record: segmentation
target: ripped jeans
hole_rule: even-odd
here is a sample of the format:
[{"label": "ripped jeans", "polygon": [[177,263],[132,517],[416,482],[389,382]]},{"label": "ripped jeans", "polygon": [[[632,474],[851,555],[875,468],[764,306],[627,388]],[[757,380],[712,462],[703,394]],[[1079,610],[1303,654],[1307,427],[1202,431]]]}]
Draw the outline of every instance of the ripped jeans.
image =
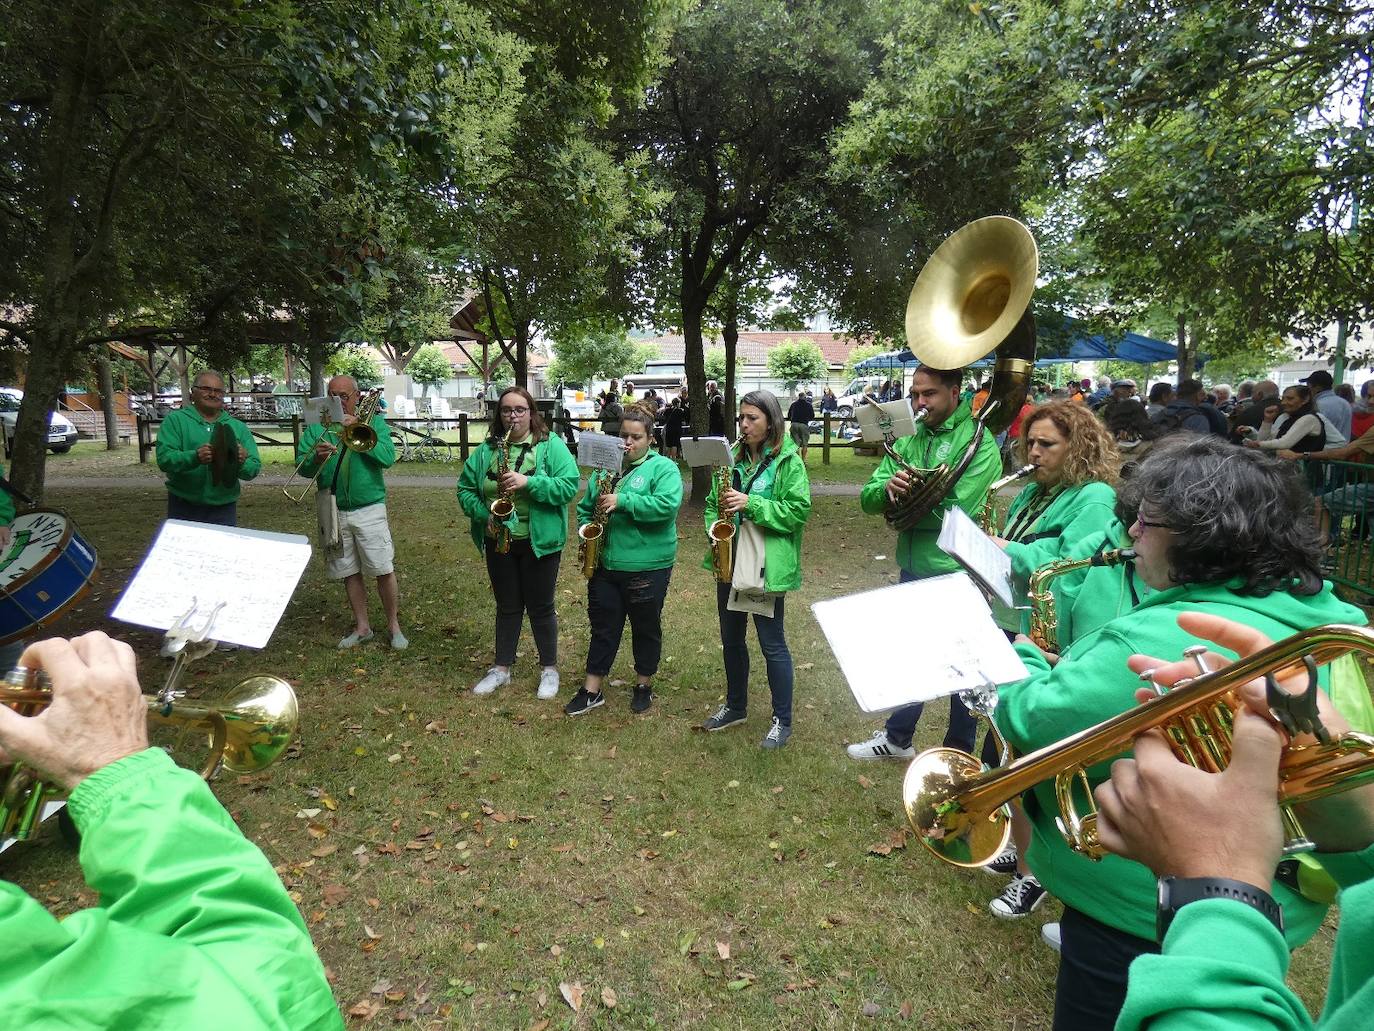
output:
[{"label": "ripped jeans", "polygon": [[622,571],[599,568],[588,584],[588,614],[591,630],[586,672],[593,676],[604,676],[610,673],[618,651],[627,617],[630,624],[635,672],[650,678],[657,672],[662,649],[661,614],[672,570],[668,567],[643,571]]}]

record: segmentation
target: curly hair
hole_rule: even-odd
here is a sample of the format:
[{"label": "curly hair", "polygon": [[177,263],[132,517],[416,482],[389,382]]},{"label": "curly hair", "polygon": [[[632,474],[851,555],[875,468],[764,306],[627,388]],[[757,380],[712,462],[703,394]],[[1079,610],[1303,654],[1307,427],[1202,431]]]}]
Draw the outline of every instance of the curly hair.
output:
[{"label": "curly hair", "polygon": [[1121,458],[1115,442],[1102,421],[1085,406],[1063,401],[1040,405],[1025,416],[1017,444],[1017,453],[1020,465],[1028,464],[1029,438],[1031,427],[1047,418],[1066,439],[1067,452],[1061,468],[1061,485],[1070,487],[1096,481],[1114,486],[1118,483]]},{"label": "curly hair", "polygon": [[1143,498],[1175,534],[1170,554],[1171,576],[1175,584],[1243,582],[1238,592],[1262,597],[1279,590],[1310,596],[1322,590],[1320,539],[1313,518],[1313,498],[1293,465],[1263,451],[1238,447],[1217,437],[1187,434],[1162,440],[1118,491],[1118,517],[1127,525],[1135,521]]}]

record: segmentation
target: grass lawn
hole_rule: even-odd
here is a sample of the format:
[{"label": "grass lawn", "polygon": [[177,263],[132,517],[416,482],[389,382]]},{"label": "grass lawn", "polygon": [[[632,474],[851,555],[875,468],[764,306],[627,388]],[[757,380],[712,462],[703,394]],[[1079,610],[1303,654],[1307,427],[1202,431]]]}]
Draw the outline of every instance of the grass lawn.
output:
[{"label": "grass lawn", "polygon": [[[818,497],[806,536],[804,589],[788,598],[788,634],[797,667],[795,735],[781,753],[759,750],[769,712],[758,652],[749,723],[710,737],[692,730],[723,694],[713,582],[703,569],[699,515],[683,514],[681,555],[666,610],[665,658],[652,711],[632,718],[626,687],[613,680],[608,705],[573,722],[560,714],[586,654],[585,588],[569,549],[558,586],[563,694],[554,704],[534,699],[538,668],[527,632],[514,684],[483,700],[467,691],[491,660],[493,607],[483,566],[446,485],[394,490],[390,507],[410,650],[398,654],[377,643],[343,655],[333,645],[349,626],[343,593],[313,561],[268,649],[212,655],[197,667],[192,682],[209,697],[258,670],[287,677],[297,686],[304,714],[300,751],[257,778],[220,780],[215,789],[244,830],[270,856],[306,918],[344,1010],[381,1008],[370,1022],[428,1027],[840,1028],[909,1015],[913,1026],[956,1029],[1049,1027],[1056,957],[1039,943],[1039,925],[1059,913],[1053,902],[1019,923],[994,920],[985,907],[1001,880],[943,865],[901,836],[900,764],[855,765],[841,747],[869,732],[807,607],[811,602],[893,580],[892,539],[880,519],[860,517],[854,498]],[[154,634],[110,623],[105,616],[151,540],[163,511],[164,493],[154,480],[147,490],[54,489],[48,502],[69,509],[100,553],[105,572],[97,592],[56,631],[108,628],[136,645],[149,691],[166,675]],[[5,873],[61,915],[95,901],[51,826],[35,845],[0,858]],[[305,533],[314,511],[289,505],[276,488],[248,488],[238,510],[243,526]],[[1294,960],[1292,980],[1309,1004],[1320,1003],[1332,939],[1330,924]],[[891,655],[893,676],[915,675],[920,661],[898,641],[873,641]],[[938,744],[945,723],[938,704],[921,724],[920,745]],[[580,1014],[562,1001],[560,984],[585,990]],[[80,448],[51,462],[50,473],[89,460]],[[627,638],[613,677],[632,680]]]}]

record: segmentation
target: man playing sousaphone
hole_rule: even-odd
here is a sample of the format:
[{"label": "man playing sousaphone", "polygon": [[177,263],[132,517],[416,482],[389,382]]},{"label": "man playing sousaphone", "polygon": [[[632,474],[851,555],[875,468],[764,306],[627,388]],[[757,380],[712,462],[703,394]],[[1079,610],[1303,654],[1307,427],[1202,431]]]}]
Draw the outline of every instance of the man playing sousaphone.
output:
[{"label": "man playing sousaphone", "polygon": [[237,525],[236,505],[240,494],[240,482],[255,479],[261,468],[260,456],[252,435],[244,423],[224,412],[224,382],[216,372],[206,371],[196,375],[189,404],[169,412],[157,430],[156,457],[159,469],[167,475],[167,518],[233,526]]},{"label": "man playing sousaphone", "polygon": [[[979,429],[967,400],[959,400],[964,370],[941,370],[922,366],[913,374],[912,389],[916,411],[926,413],[913,435],[900,438],[891,446],[907,464],[921,470],[956,462],[978,432],[981,436],[972,460],[960,478],[934,508],[911,527],[898,533],[897,558],[901,583],[959,570],[959,564],[938,547],[937,540],[945,512],[956,505],[976,519],[989,488],[1002,470],[1000,451],[992,435]],[[896,709],[871,739],[847,746],[849,757],[862,760],[910,758],[914,754],[910,743],[923,708],[920,703]],[[890,455],[884,458],[860,493],[862,511],[876,516],[899,506],[913,486],[911,475]],[[950,699],[950,719],[945,745],[972,752],[977,730],[976,720],[956,694]]]},{"label": "man playing sousaphone", "polygon": [[[1137,576],[1155,591],[1132,610],[1071,642],[1054,666],[1027,640],[1016,645],[1031,677],[1000,690],[995,723],[1020,755],[1063,739],[1133,707],[1140,683],[1125,665],[1132,653],[1177,657],[1195,641],[1176,623],[1180,612],[1200,611],[1238,621],[1275,639],[1324,623],[1366,623],[1362,611],[1337,599],[1320,574],[1321,548],[1310,518],[1311,498],[1302,483],[1279,459],[1235,448],[1214,437],[1189,437],[1164,442],[1142,461],[1134,477],[1119,489],[1123,523],[1129,521]],[[1056,1029],[1111,1028],[1121,1007],[1129,964],[1136,956],[1155,951],[1155,879],[1146,867],[1113,856],[1096,863],[1071,849],[1056,826],[1058,803],[1053,780],[1039,784],[1021,797],[1034,834],[1026,859],[1041,883],[1065,904],[1055,1020]],[[1274,893],[1283,908],[1290,948],[1307,940],[1320,924],[1326,907],[1281,884]],[[1321,670],[1321,684],[1330,688],[1339,708],[1344,690],[1367,691],[1357,669],[1338,662]],[[1093,768],[1089,781],[1099,783],[1106,768]]]}]

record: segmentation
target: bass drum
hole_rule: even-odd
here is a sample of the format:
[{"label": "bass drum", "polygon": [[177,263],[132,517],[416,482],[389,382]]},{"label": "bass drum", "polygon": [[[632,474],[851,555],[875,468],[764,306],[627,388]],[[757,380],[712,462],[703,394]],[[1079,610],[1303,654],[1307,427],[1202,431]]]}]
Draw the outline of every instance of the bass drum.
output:
[{"label": "bass drum", "polygon": [[84,596],[99,574],[99,564],[96,552],[81,535],[72,520],[63,512],[36,508],[17,516],[12,525],[11,542],[0,557],[0,645],[15,641],[56,620]]}]

